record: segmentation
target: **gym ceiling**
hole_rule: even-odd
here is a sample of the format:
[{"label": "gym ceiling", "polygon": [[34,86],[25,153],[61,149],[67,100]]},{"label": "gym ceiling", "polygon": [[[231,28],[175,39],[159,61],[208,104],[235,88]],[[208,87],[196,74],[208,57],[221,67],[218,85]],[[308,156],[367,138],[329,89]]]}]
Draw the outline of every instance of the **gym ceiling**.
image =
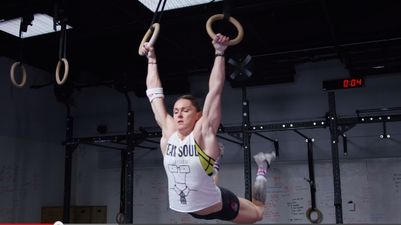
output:
[{"label": "gym ceiling", "polygon": [[[331,59],[339,59],[350,72],[350,76],[384,75],[401,71],[401,0],[236,0],[232,0],[229,13],[241,23],[245,33],[243,41],[239,44],[228,49],[227,56],[239,62],[248,55],[252,57],[250,65],[253,74],[249,79],[230,80],[232,87],[272,84],[287,82],[293,82],[296,71],[294,66],[299,63],[314,62]],[[82,87],[108,85],[123,91],[134,91],[139,97],[144,94],[147,61],[137,53],[139,45],[152,20],[153,13],[137,0],[115,0],[111,1],[83,0],[2,0],[0,11],[0,20],[7,20],[37,13],[43,13],[55,16],[55,2],[59,6],[58,16],[62,15],[73,28],[67,32],[66,57],[69,61],[70,69],[67,86]],[[215,2],[186,8],[164,11],[160,20],[161,29],[156,45],[159,68],[167,94],[186,93],[190,88],[188,76],[195,75],[208,75],[213,58],[213,51],[210,38],[206,32],[205,25],[208,18],[215,14],[223,12],[224,2]],[[45,70],[52,74],[48,81],[54,81],[54,73],[58,61],[60,32],[22,39],[0,31],[0,56],[8,57]],[[214,24],[216,32],[221,31],[233,37],[237,34],[235,30],[228,22],[220,21]],[[42,85],[34,83],[28,81],[29,85]]]}]

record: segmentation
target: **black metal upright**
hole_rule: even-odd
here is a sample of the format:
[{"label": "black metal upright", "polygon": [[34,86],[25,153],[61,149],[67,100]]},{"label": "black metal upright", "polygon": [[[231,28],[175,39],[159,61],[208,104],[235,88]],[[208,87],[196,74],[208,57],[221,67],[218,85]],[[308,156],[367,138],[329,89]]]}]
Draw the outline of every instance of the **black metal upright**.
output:
[{"label": "black metal upright", "polygon": [[314,168],[313,149],[313,141],[311,138],[307,138],[309,139],[306,139],[307,143],[308,157],[308,163],[309,175],[309,179],[311,195],[311,207],[312,209],[316,209],[316,185],[314,172]]},{"label": "black metal upright", "polygon": [[133,176],[133,162],[134,158],[133,158],[135,141],[134,138],[134,115],[133,111],[129,110],[127,116],[128,116],[127,129],[127,144],[126,158],[125,160],[126,164],[125,166],[126,170],[125,174],[126,176],[124,180],[126,181],[125,188],[126,186],[126,193],[125,206],[126,223],[133,223],[133,194],[134,190],[133,181],[134,183]]},{"label": "black metal upright", "polygon": [[335,92],[328,92],[329,113],[328,116],[331,138],[332,162],[333,171],[334,193],[334,197],[335,215],[337,224],[342,224],[343,222],[342,204],[341,187],[340,169],[339,160],[338,142],[339,138],[338,139],[339,134],[337,124],[336,103],[335,96]]},{"label": "black metal upright", "polygon": [[249,107],[249,103],[247,99],[246,87],[242,87],[242,115],[243,119],[242,126],[243,139],[244,161],[244,169],[245,191],[245,198],[249,200],[253,199],[252,198],[252,184],[251,163],[251,156],[250,137],[251,133],[249,131],[250,126]]},{"label": "black metal upright", "polygon": [[133,195],[134,191],[133,180],[133,157],[135,145],[134,122],[134,113],[131,108],[131,101],[127,93],[124,93],[126,98],[128,107],[127,112],[127,131],[125,137],[127,144],[127,148],[121,151],[121,169],[120,192],[120,207],[119,212],[116,217],[116,222],[120,224],[124,224],[133,223]]},{"label": "black metal upright", "polygon": [[[65,147],[65,159],[64,180],[64,191],[63,212],[63,217],[62,219],[63,223],[70,223],[70,205],[71,195],[72,165],[72,161],[73,153],[75,149],[77,146],[76,144],[66,144]],[[70,112],[69,107],[67,111],[68,111],[66,119],[66,140],[71,140],[73,137],[73,117],[70,116]]]},{"label": "black metal upright", "polygon": [[126,182],[125,186],[126,188],[126,196],[125,213],[127,217],[125,222],[132,224],[133,222],[133,199],[134,187],[133,183],[134,183],[133,177],[134,173],[134,157],[133,157],[135,145],[134,128],[134,113],[131,108],[131,102],[128,95],[126,94],[128,104],[127,121],[127,143],[126,160],[125,158],[126,166],[125,180]]}]

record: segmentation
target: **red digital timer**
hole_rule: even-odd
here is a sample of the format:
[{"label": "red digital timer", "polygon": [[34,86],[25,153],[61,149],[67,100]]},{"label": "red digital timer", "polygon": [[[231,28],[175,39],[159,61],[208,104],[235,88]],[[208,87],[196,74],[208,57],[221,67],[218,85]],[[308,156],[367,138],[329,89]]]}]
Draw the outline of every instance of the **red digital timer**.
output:
[{"label": "red digital timer", "polygon": [[343,89],[358,88],[363,87],[365,82],[363,77],[354,77],[350,78],[346,78],[333,80],[329,80],[323,81],[323,90],[328,90]]},{"label": "red digital timer", "polygon": [[362,87],[364,83],[364,80],[361,78],[351,78],[349,79],[343,79],[342,81],[343,85],[342,83],[342,88],[351,88]]}]

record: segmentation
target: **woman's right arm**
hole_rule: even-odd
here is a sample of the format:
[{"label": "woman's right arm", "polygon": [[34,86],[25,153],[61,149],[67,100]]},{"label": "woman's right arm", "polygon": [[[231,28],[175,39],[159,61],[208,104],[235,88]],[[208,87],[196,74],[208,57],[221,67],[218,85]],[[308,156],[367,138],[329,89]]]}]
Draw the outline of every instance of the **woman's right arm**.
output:
[{"label": "woman's right arm", "polygon": [[173,118],[167,112],[166,107],[164,101],[164,96],[162,86],[159,75],[158,70],[156,56],[155,52],[153,47],[149,47],[147,42],[141,47],[141,51],[147,56],[148,60],[148,70],[146,80],[146,84],[147,88],[146,93],[149,99],[154,116],[157,123],[162,130],[163,135],[162,142],[164,138],[168,138],[172,132],[174,125]]}]

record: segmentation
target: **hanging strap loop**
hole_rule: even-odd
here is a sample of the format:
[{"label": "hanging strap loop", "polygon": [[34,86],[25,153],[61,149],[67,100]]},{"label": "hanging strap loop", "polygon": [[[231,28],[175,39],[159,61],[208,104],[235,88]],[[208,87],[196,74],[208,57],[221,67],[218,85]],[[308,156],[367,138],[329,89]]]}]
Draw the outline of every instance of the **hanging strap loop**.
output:
[{"label": "hanging strap loop", "polygon": [[[62,85],[66,82],[68,77],[69,71],[69,65],[68,61],[66,57],[67,43],[67,35],[66,22],[63,18],[61,21],[61,30],[59,44],[59,60],[57,64],[56,69],[55,76],[57,84]],[[62,64],[64,65],[64,71],[62,79],[60,77],[60,72]]]},{"label": "hanging strap loop", "polygon": [[[69,64],[67,59],[66,58],[62,58],[58,61],[56,69],[56,82],[60,85],[64,84],[66,81],[68,76],[69,70]],[[60,72],[62,64],[64,65],[64,70],[63,77],[61,80],[60,76]]]},{"label": "hanging strap loop", "polygon": [[[237,31],[237,37],[229,41],[228,45],[231,46],[236,45],[242,41],[244,34],[243,28],[241,24],[235,18],[230,16],[229,18],[229,22],[233,24],[236,27]],[[212,38],[210,39],[214,39],[216,35],[217,34],[213,31],[212,26],[213,23],[218,20],[222,20],[224,18],[224,14],[215,14],[208,19],[206,24],[206,28],[208,35]]]},{"label": "hanging strap loop", "polygon": [[[139,46],[138,53],[138,54],[142,56],[145,54],[141,54],[140,50],[144,43],[148,41],[149,42],[149,46],[154,46],[155,43],[157,39],[159,32],[160,28],[160,24],[158,23],[154,23],[148,30],[145,34]],[[149,39],[150,36],[150,41]]]},{"label": "hanging strap loop", "polygon": [[227,21],[229,21],[229,19],[231,15],[231,0],[225,0],[224,2],[223,11],[224,17],[223,19]]},{"label": "hanging strap loop", "polygon": [[[323,215],[316,205],[316,185],[314,171],[313,147],[313,139],[311,138],[307,138],[306,141],[307,141],[308,155],[308,161],[309,179],[308,181],[310,185],[311,201],[311,207],[307,209],[306,214],[306,218],[312,223],[321,223],[323,219]],[[316,216],[312,216],[313,213],[316,213]],[[295,130],[295,131],[300,134],[297,130]]]},{"label": "hanging strap loop", "polygon": [[[10,70],[10,76],[12,84],[16,87],[21,88],[25,86],[27,79],[27,73],[25,67],[23,63],[23,47],[24,49],[23,42],[23,32],[26,32],[33,19],[34,19],[33,15],[29,15],[21,18],[21,20],[19,32],[19,37],[20,47],[19,49],[20,61],[16,62],[13,63]],[[15,71],[18,66],[21,70],[21,81],[19,84],[16,80],[15,75]]]},{"label": "hanging strap loop", "polygon": [[[143,46],[145,42],[149,42],[149,46],[154,46],[155,43],[158,37],[160,29],[160,23],[162,15],[164,11],[165,5],[167,1],[168,0],[159,0],[157,7],[153,16],[152,21],[149,28],[145,34],[139,46],[138,50],[138,54],[141,56],[143,56],[140,51],[141,47]],[[160,12],[159,13],[159,8],[162,2],[163,2]]]},{"label": "hanging strap loop", "polygon": [[[14,62],[11,67],[10,71],[10,75],[11,81],[15,87],[21,88],[26,84],[27,76],[26,70],[23,63],[19,62]],[[17,82],[15,76],[15,69],[18,67],[20,67],[21,71],[21,77],[22,75],[21,82],[19,83]]]},{"label": "hanging strap loop", "polygon": [[[306,212],[306,216],[309,221],[314,224],[319,224],[321,223],[323,219],[323,215],[319,209],[315,208],[311,208],[313,207],[309,208],[308,209]],[[312,218],[312,213],[316,213],[316,218]]]},{"label": "hanging strap loop", "polygon": [[[160,23],[162,15],[163,15],[164,10],[167,0],[159,0],[158,4],[154,13],[151,23],[149,27],[151,28],[154,23]],[[162,8],[161,8],[159,12],[159,8],[162,2],[163,2]]]},{"label": "hanging strap loop", "polygon": [[241,24],[235,18],[231,16],[230,11],[231,13],[231,0],[225,0],[224,3],[223,14],[216,14],[210,17],[207,21],[206,26],[206,30],[209,36],[213,39],[214,39],[216,35],[212,28],[212,25],[215,21],[220,20],[226,20],[231,23],[236,27],[237,31],[237,37],[229,41],[228,45],[231,46],[235,45],[241,42],[243,38],[244,34],[243,28]]}]

